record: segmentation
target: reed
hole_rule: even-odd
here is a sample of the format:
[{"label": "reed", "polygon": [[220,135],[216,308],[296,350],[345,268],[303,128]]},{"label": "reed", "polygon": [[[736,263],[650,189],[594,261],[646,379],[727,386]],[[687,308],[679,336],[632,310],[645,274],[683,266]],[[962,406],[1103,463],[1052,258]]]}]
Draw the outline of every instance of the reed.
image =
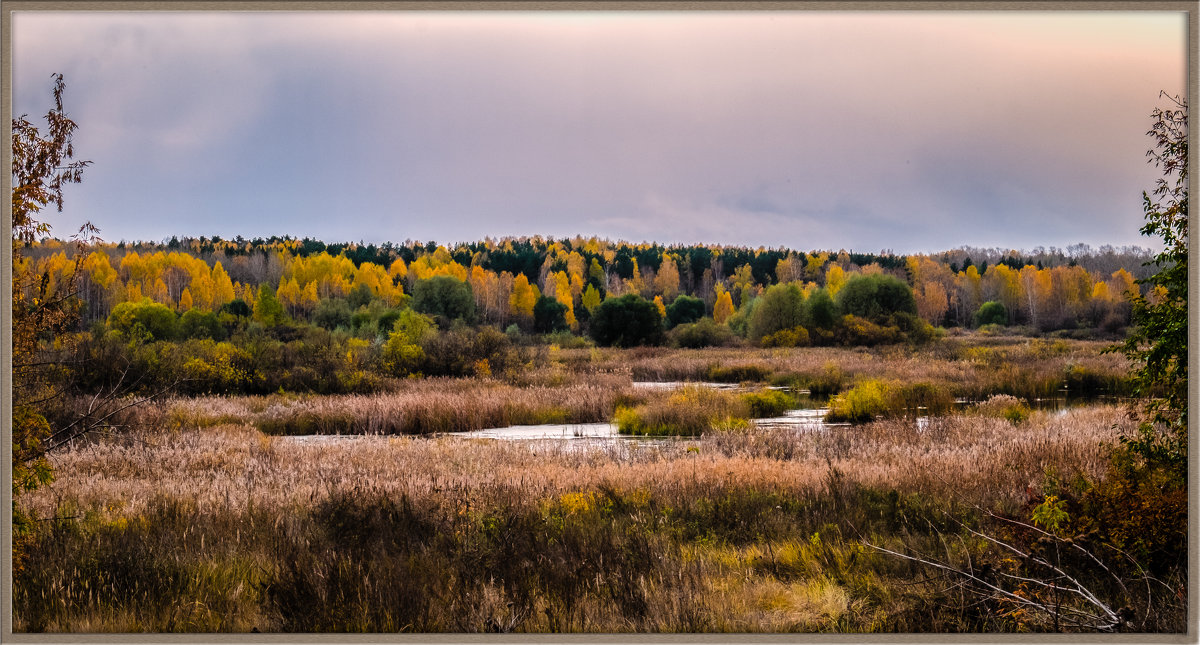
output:
[{"label": "reed", "polygon": [[[961,415],[932,418],[923,428],[903,417],[809,433],[724,432],[696,441],[643,442],[619,449],[583,451],[559,444],[374,436],[325,440],[264,435],[250,425],[152,431],[78,446],[54,457],[59,482],[19,500],[40,517],[65,519],[40,523],[13,589],[15,631],[769,631],[1008,630],[1018,625],[999,616],[967,617],[941,584],[911,584],[920,572],[862,548],[857,535],[899,548],[941,551],[946,512],[968,523],[985,521],[973,507],[1020,512],[1055,472],[1055,482],[1102,477],[1107,465],[1103,444],[1135,424],[1120,408],[1100,406],[1054,414],[1036,412],[1017,427],[1003,419]],[[984,557],[983,546],[954,546],[955,557]]]}]

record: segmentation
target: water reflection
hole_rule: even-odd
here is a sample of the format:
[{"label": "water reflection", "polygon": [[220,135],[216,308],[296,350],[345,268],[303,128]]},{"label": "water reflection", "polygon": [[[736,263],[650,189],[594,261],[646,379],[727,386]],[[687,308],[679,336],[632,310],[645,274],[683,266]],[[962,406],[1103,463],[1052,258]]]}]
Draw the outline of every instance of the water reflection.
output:
[{"label": "water reflection", "polygon": [[[463,432],[443,433],[433,436],[472,439],[542,442],[556,444],[567,442],[579,448],[638,444],[649,446],[682,441],[696,441],[696,437],[650,437],[619,434],[614,423],[573,423],[563,424],[519,425]],[[849,426],[851,423],[826,423],[823,418],[828,411],[828,399],[814,399],[807,390],[796,390],[799,408],[786,411],[782,416],[756,419],[751,422],[757,427],[768,429],[789,429],[799,432],[811,432],[838,426]],[[1128,398],[1109,395],[1093,396],[1071,396],[1039,398],[1026,402],[1034,409],[1064,413],[1071,408],[1100,403],[1118,404],[1129,402]],[[688,386],[700,386],[731,391],[758,389],[736,384],[723,383],[667,381],[663,382],[633,382],[634,387],[657,390],[673,390]],[[310,435],[288,437],[292,441],[313,443],[375,439],[381,438],[373,435]],[[914,420],[918,430],[927,429],[930,420],[929,416],[919,415]],[[978,402],[970,399],[958,399],[955,403],[959,411],[968,408]],[[769,389],[789,389],[785,387],[773,387]]]}]

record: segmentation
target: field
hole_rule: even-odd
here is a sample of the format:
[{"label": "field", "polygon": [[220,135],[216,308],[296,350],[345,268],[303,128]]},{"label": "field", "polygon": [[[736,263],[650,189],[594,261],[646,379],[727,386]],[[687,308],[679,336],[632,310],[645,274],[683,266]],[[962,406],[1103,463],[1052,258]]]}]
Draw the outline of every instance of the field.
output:
[{"label": "field", "polygon": [[[1001,545],[1029,550],[1072,538],[1058,526],[1031,521],[1041,508],[1069,512],[1073,529],[1103,506],[1088,487],[1111,476],[1110,446],[1137,426],[1127,406],[1102,403],[1005,417],[1004,406],[961,403],[939,415],[918,417],[908,407],[884,406],[870,422],[794,429],[735,423],[708,428],[691,438],[576,442],[474,440],[441,433],[515,424],[611,421],[618,410],[656,410],[711,390],[639,388],[633,381],[735,381],[757,392],[768,384],[844,394],[866,381],[886,384],[925,383],[925,390],[972,401],[1003,393],[1033,400],[1075,392],[1120,394],[1127,364],[1095,342],[973,337],[944,339],[920,349],[626,350],[551,348],[516,379],[408,379],[374,395],[199,397],[140,409],[124,421],[133,429],[78,444],[53,458],[57,481],[20,499],[41,522],[31,536],[14,585],[14,631],[519,632],[1036,631],[1095,628],[1105,622],[1105,610],[1081,598],[1024,585],[1010,598],[973,584],[962,572],[1001,582],[1034,575],[1036,567]],[[1073,576],[1087,589],[1118,596],[1136,624],[1169,630],[1181,625],[1183,601],[1159,589],[1123,594],[1095,566]],[[1154,579],[1173,590],[1181,583],[1169,570]],[[1064,572],[1080,565],[1066,554],[1054,561]],[[943,563],[957,574],[886,552]]]}]

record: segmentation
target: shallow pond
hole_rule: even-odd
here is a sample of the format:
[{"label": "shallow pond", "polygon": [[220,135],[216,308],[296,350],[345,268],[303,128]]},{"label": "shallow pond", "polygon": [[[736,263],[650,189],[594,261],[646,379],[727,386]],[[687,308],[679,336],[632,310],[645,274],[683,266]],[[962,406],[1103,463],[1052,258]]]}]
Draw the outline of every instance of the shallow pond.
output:
[{"label": "shallow pond", "polygon": [[[485,439],[511,441],[569,442],[583,446],[602,446],[628,442],[653,444],[662,442],[695,441],[700,437],[648,437],[619,434],[614,423],[598,422],[506,426],[465,432],[443,433],[430,436],[466,439]],[[751,420],[756,427],[772,429],[790,429],[800,432],[809,432],[837,426],[848,426],[850,423],[828,423],[824,421],[828,400],[810,398],[808,390],[798,390],[799,407],[785,412],[782,416]],[[1106,395],[1094,396],[1067,396],[1035,399],[1029,403],[1033,409],[1065,412],[1071,408],[1098,403],[1122,403],[1129,399]],[[723,390],[736,391],[762,388],[728,383],[667,381],[663,382],[634,382],[633,387],[657,390],[673,390],[688,386],[700,386]],[[288,437],[293,441],[311,443],[379,439],[376,435],[303,435]],[[915,419],[918,429],[923,429],[928,425],[929,417],[920,416]],[[956,406],[961,410],[976,402],[968,399],[957,399]],[[781,390],[790,389],[783,387],[770,387]]]}]

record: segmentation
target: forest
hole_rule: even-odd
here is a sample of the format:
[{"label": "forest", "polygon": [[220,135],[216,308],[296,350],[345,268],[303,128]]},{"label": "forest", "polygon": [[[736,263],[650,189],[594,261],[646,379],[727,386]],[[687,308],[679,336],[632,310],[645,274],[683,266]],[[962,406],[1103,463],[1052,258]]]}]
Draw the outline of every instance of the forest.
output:
[{"label": "forest", "polygon": [[325,393],[365,392],[378,388],[380,377],[459,376],[517,368],[511,350],[534,344],[703,347],[869,346],[899,342],[922,343],[944,333],[964,330],[1077,339],[1118,339],[1130,322],[1130,294],[1144,295],[1136,281],[1150,252],[1137,248],[1038,252],[1036,256],[975,250],[976,254],[1000,259],[975,264],[965,252],[904,256],[714,246],[666,247],[595,239],[501,239],[451,247],[414,243],[376,247],[285,238],[246,240],[175,238],[162,244],[96,244],[83,251],[57,239],[27,243],[18,269],[40,278],[27,283],[24,297],[54,300],[63,289],[78,289],[78,331],[99,368],[89,373],[94,388],[112,384],[130,369],[146,385],[178,378],[185,392],[267,393],[279,390]]}]

